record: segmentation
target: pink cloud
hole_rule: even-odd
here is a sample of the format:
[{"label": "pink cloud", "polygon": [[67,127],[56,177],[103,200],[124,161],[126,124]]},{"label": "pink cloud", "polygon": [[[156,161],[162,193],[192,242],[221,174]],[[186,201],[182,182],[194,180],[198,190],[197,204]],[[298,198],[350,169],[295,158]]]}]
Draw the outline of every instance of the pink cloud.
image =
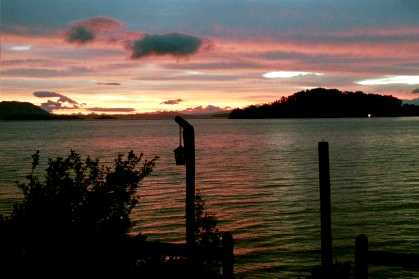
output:
[{"label": "pink cloud", "polygon": [[86,111],[92,112],[107,113],[128,113],[137,111],[134,109],[136,108],[124,108],[118,107],[114,108],[104,107],[92,107],[90,108],[86,108]]},{"label": "pink cloud", "polygon": [[213,105],[209,105],[205,106],[199,105],[201,106],[191,107],[184,110],[179,111],[180,113],[191,114],[200,114],[219,113],[228,111],[232,108],[230,107],[221,107]]}]

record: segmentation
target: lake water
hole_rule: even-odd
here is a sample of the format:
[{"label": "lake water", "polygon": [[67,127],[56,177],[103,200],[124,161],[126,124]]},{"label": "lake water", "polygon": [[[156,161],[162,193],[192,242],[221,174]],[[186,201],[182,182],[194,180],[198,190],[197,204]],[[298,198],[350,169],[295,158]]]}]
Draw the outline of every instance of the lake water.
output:
[{"label": "lake water", "polygon": [[[296,278],[310,268],[320,262],[320,238],[317,143],[323,139],[330,143],[334,248],[338,261],[353,260],[354,237],[361,233],[369,235],[371,248],[405,252],[419,252],[419,118],[368,118],[360,119],[249,120],[214,119],[210,120],[192,120],[196,130],[197,158],[197,189],[205,198],[208,209],[218,217],[220,229],[232,231],[236,242],[236,270],[241,278]],[[85,155],[92,155],[109,163],[117,154],[131,150],[144,153],[146,157],[161,156],[153,175],[145,179],[140,188],[140,204],[133,213],[134,230],[146,233],[153,239],[178,242],[184,239],[184,169],[174,164],[173,150],[178,145],[178,128],[174,121],[167,120],[135,121],[60,121],[0,122],[0,209],[6,214],[20,195],[13,182],[28,174],[31,162],[30,155],[39,148],[44,164],[47,157],[62,155],[73,149]],[[405,271],[395,268],[373,267],[370,278],[419,278],[419,272]]]}]

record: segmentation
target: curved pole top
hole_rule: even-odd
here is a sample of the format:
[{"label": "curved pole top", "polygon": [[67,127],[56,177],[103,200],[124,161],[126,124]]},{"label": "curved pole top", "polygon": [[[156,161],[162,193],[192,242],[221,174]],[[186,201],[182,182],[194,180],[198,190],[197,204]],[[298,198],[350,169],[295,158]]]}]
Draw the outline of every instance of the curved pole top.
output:
[{"label": "curved pole top", "polygon": [[176,116],[174,120],[175,120],[176,123],[184,129],[187,130],[194,129],[192,125],[187,121],[183,118],[179,116]]}]

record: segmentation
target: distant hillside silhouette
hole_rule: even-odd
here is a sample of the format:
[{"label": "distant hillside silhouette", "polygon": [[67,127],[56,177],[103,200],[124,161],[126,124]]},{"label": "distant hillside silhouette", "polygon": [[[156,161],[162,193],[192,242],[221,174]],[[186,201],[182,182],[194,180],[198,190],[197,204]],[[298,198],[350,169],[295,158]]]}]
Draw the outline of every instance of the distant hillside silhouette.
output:
[{"label": "distant hillside silhouette", "polygon": [[403,104],[406,104],[419,106],[419,98],[415,98],[417,99],[407,100],[403,100]]},{"label": "distant hillside silhouette", "polygon": [[0,102],[0,120],[38,120],[51,119],[50,113],[31,103],[27,102],[5,101]]},{"label": "distant hillside silhouette", "polygon": [[261,105],[252,105],[242,109],[235,109],[230,113],[229,118],[235,119],[268,118],[315,118],[338,117],[366,117],[370,115],[374,117],[393,116],[419,116],[419,106],[407,104],[403,104],[401,99],[391,96],[385,96],[377,94],[367,94],[361,91],[351,92],[343,92],[336,89],[331,89],[318,88],[299,92],[287,97],[283,97],[273,103]]},{"label": "distant hillside silhouette", "polygon": [[176,111],[162,111],[146,113],[118,114],[99,114],[95,113],[85,114],[58,114],[50,113],[31,103],[27,102],[8,101],[0,102],[0,120],[119,120],[136,120],[145,119],[149,120],[158,119],[172,119],[176,116],[183,116],[190,119],[194,118],[201,119],[217,117],[222,118],[228,116],[228,112],[206,113],[189,114]]}]

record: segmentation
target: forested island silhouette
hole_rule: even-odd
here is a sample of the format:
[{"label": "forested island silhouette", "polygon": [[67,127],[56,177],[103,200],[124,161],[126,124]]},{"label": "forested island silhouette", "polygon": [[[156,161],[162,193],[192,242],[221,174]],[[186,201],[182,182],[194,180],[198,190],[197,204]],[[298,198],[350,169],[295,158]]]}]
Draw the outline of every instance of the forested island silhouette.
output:
[{"label": "forested island silhouette", "polygon": [[234,119],[287,118],[320,118],[363,117],[387,117],[410,116],[419,116],[419,106],[411,104],[404,104],[402,100],[392,96],[385,96],[377,94],[368,94],[361,91],[352,92],[335,89],[316,88],[313,89],[301,91],[287,97],[284,97],[272,103],[260,105],[252,105],[242,109],[238,108],[231,111],[229,118]]}]

